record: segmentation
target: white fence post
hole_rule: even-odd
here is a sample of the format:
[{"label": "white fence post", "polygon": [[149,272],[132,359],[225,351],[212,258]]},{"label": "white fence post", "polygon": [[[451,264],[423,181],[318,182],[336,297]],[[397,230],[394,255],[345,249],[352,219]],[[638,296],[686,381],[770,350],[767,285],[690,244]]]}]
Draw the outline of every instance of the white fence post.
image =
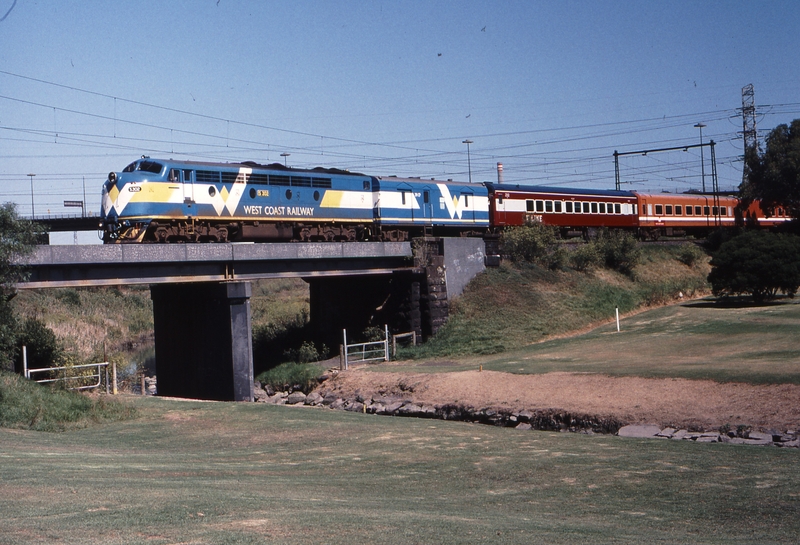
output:
[{"label": "white fence post", "polygon": [[389,337],[388,324],[385,324],[385,354],[384,361],[389,361]]},{"label": "white fence post", "polygon": [[343,329],[343,333],[344,355],[344,370],[348,370],[348,347],[347,342],[346,329]]}]

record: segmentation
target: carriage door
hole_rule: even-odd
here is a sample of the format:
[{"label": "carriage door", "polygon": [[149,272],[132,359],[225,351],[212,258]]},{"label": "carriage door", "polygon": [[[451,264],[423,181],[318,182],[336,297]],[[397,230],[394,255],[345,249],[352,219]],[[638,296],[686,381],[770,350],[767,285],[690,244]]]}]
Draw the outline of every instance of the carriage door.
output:
[{"label": "carriage door", "polygon": [[187,204],[194,203],[193,182],[192,175],[193,177],[193,170],[183,170],[182,173],[183,185],[183,189],[184,203]]},{"label": "carriage door", "polygon": [[429,186],[423,186],[420,196],[420,199],[422,211],[421,214],[423,219],[426,223],[430,223],[432,221],[433,213],[431,199],[431,190]]},{"label": "carriage door", "polygon": [[474,193],[471,191],[467,190],[461,192],[462,207],[463,205],[461,217],[463,221],[472,222],[474,223],[475,219],[475,206]]}]

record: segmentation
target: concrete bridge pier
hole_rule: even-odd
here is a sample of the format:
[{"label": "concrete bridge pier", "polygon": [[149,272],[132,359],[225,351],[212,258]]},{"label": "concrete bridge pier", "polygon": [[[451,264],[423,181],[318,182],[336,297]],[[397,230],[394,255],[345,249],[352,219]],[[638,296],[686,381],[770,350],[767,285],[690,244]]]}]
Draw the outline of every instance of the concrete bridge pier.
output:
[{"label": "concrete bridge pier", "polygon": [[253,366],[250,304],[251,286],[250,282],[202,282],[178,284],[151,284],[151,297],[153,302],[158,395],[225,401],[253,401]]}]

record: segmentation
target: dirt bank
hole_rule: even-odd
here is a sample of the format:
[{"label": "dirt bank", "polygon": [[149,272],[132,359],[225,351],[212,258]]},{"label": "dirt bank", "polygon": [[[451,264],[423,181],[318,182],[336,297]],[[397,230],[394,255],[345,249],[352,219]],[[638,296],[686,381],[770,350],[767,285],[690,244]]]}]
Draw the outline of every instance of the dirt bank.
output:
[{"label": "dirt bank", "polygon": [[727,424],[734,428],[740,425],[750,426],[754,429],[800,430],[800,385],[754,385],[683,379],[650,379],[555,372],[541,375],[519,375],[487,371],[473,371],[433,374],[413,374],[372,372],[360,369],[351,369],[324,383],[321,389],[336,392],[340,397],[369,396],[383,394],[401,395],[419,404],[438,405],[453,403],[479,408],[488,407],[535,410],[554,409],[615,418],[626,423],[646,423],[690,429],[715,429]]}]

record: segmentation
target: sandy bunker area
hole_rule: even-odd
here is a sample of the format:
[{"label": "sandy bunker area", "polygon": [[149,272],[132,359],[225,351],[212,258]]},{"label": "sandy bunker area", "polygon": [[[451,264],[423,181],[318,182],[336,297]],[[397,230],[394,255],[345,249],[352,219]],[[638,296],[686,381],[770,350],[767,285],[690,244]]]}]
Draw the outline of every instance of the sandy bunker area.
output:
[{"label": "sandy bunker area", "polygon": [[539,375],[520,375],[488,371],[472,371],[432,374],[415,374],[369,371],[357,368],[346,371],[323,384],[321,389],[335,392],[342,397],[394,394],[421,404],[436,405],[456,403],[477,408],[485,407],[536,410],[557,409],[574,413],[616,418],[628,424],[637,423],[693,429],[715,429],[727,424],[734,428],[740,425],[750,426],[754,429],[800,430],[800,385],[754,385],[683,379],[651,379],[556,372]]}]

